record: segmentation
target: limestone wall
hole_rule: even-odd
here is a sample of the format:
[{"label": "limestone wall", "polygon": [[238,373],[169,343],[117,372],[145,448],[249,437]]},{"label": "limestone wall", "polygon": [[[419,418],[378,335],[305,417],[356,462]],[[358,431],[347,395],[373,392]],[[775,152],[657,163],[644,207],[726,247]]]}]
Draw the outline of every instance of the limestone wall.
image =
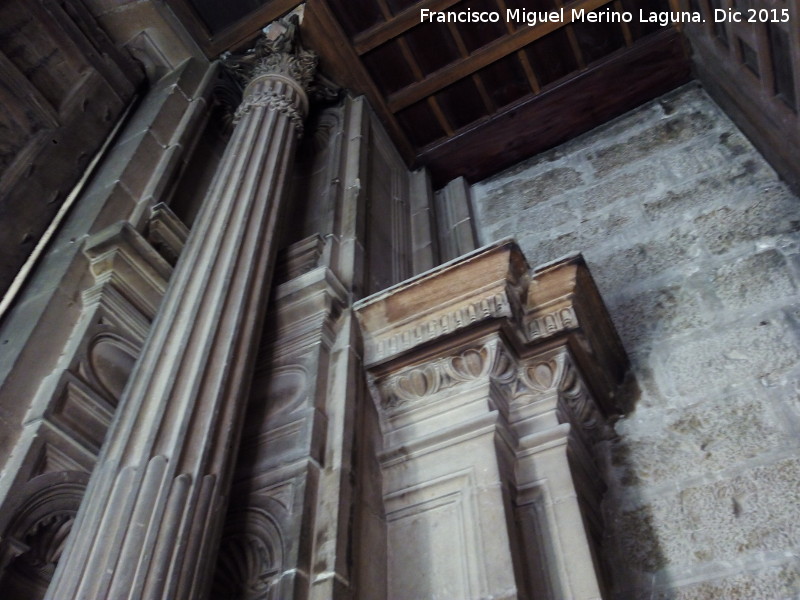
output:
[{"label": "limestone wall", "polygon": [[544,263],[572,251],[583,251],[628,351],[640,391],[632,393],[633,409],[615,425],[620,438],[611,446],[611,489],[606,499],[607,549],[613,565],[617,599],[754,599],[800,598],[800,299],[800,203],[743,136],[698,86],[692,83],[601,128],[473,186],[472,192],[481,243],[515,235],[531,263]]}]

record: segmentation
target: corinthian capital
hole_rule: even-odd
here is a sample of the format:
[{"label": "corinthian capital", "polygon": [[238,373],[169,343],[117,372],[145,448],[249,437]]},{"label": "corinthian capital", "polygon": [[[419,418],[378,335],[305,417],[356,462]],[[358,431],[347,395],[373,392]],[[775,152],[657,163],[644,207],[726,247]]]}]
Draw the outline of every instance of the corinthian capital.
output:
[{"label": "corinthian capital", "polygon": [[223,57],[223,62],[244,86],[259,78],[272,75],[289,78],[298,84],[304,91],[308,92],[315,75],[318,59],[315,53],[302,47],[298,38],[298,17],[294,14],[274,22],[264,29],[255,46],[242,55],[229,55]]}]

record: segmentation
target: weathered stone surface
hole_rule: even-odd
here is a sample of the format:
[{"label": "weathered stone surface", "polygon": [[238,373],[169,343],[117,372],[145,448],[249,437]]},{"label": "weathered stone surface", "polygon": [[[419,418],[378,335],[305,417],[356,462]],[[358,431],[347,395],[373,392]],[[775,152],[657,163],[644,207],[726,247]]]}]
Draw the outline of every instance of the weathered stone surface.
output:
[{"label": "weathered stone surface", "polygon": [[638,294],[628,294],[608,299],[609,309],[626,346],[639,349],[648,348],[652,345],[653,340],[666,334],[680,333],[693,328],[708,326],[712,318],[712,311],[695,285],[669,285],[663,288],[649,289]]},{"label": "weathered stone surface", "polygon": [[756,322],[748,321],[730,323],[725,327],[697,334],[686,340],[672,343],[669,348],[658,349],[663,353],[663,371],[660,376],[662,387],[671,385],[676,398],[701,394],[710,389],[722,389],[736,382],[755,381],[768,385],[776,384],[786,372],[800,362],[800,350],[795,334],[787,329],[785,320],[777,316],[772,318],[768,317]]},{"label": "weathered stone surface", "polygon": [[660,591],[656,597],[659,600],[717,600],[721,599],[730,600],[758,600],[795,599],[800,597],[800,562],[795,561],[784,566],[777,566],[754,572],[735,572],[718,581],[711,581],[693,585],[689,585],[667,591]]},{"label": "weathered stone surface", "polygon": [[[547,236],[547,232],[540,233],[534,231],[517,233],[513,230],[520,228],[509,221],[507,227],[502,230],[504,237],[515,234],[521,246],[530,249],[526,253],[534,264],[542,264],[556,259],[560,257],[577,251],[581,247],[579,235],[574,232],[569,232],[553,237]],[[596,273],[596,269],[592,266],[592,272]]]},{"label": "weathered stone surface", "polygon": [[663,484],[669,481],[682,481],[723,471],[739,461],[746,461],[768,453],[778,453],[798,445],[781,421],[781,417],[768,402],[769,393],[754,387],[731,392],[701,403],[683,408],[643,411],[641,416],[635,413],[617,423],[616,430],[621,439],[616,443],[615,458],[617,464],[630,470],[637,483]]},{"label": "weathered stone surface", "polygon": [[665,493],[641,506],[620,511],[616,523],[622,555],[627,557],[625,567],[653,573],[669,568],[669,573],[690,572],[700,564],[739,560],[753,552],[776,553],[791,551],[800,542],[800,502],[800,495],[796,483],[800,474],[800,465],[796,459],[787,459],[768,465],[744,470],[740,476],[687,487],[679,492]]},{"label": "weathered stone surface", "polygon": [[572,167],[565,167],[547,170],[528,179],[510,179],[495,189],[492,196],[493,200],[486,206],[486,210],[492,213],[494,219],[514,217],[519,210],[524,210],[547,201],[554,195],[562,194],[566,191],[578,187],[583,184],[582,174]]},{"label": "weathered stone surface", "polygon": [[[578,250],[584,254],[629,354],[636,382],[629,400],[636,409],[615,425],[619,437],[611,446],[607,518],[613,526],[607,549],[616,562],[615,597],[621,600],[644,598],[796,598],[796,564],[790,557],[800,544],[796,524],[797,441],[800,430],[800,305],[797,289],[800,278],[800,202],[698,86],[687,86],[566,144],[472,187],[484,243],[496,235],[515,236],[533,264]],[[567,168],[581,174],[581,185],[537,198],[536,209],[522,209],[525,183]],[[488,208],[497,200],[520,211],[498,217]],[[566,201],[575,219],[556,218],[555,208]]]},{"label": "weathered stone surface", "polygon": [[648,164],[601,180],[585,190],[576,193],[578,205],[588,216],[611,205],[619,206],[621,210],[625,210],[629,204],[626,200],[633,199],[637,201],[663,194],[669,189],[666,179],[666,174],[660,165],[652,165]]},{"label": "weathered stone surface", "polygon": [[664,186],[666,192],[661,194],[655,199],[644,202],[644,210],[649,219],[654,223],[672,222],[678,220],[690,219],[699,214],[709,211],[711,206],[723,206],[729,204],[739,196],[743,187],[759,183],[759,166],[763,165],[762,161],[748,160],[741,164],[735,163],[729,167],[730,172],[728,177],[720,177],[718,172],[687,182],[681,181],[676,185]]},{"label": "weathered stone surface", "polygon": [[726,310],[736,311],[790,303],[796,298],[797,290],[792,278],[785,258],[777,251],[773,249],[732,261],[721,266],[714,272],[712,282],[714,292]]},{"label": "weathered stone surface", "polygon": [[625,140],[589,153],[588,157],[598,176],[603,176],[616,169],[647,158],[651,155],[663,150],[665,146],[672,146],[692,140],[697,134],[710,130],[713,126],[713,122],[707,115],[700,112],[685,113],[673,118],[662,120]]},{"label": "weathered stone surface", "polygon": [[695,224],[713,254],[720,254],[733,250],[738,244],[748,244],[749,249],[754,242],[769,242],[772,237],[782,234],[795,234],[800,232],[800,207],[796,198],[783,183],[774,182],[767,186],[752,190],[745,190],[751,202],[738,206],[723,206],[703,214],[695,219]]}]

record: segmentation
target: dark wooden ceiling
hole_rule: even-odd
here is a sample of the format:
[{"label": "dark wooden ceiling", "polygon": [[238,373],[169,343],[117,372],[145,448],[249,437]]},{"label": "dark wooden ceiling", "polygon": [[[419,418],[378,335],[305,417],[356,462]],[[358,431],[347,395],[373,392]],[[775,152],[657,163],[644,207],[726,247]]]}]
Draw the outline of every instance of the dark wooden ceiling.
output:
[{"label": "dark wooden ceiling", "polygon": [[[305,43],[320,54],[323,71],[352,92],[366,95],[410,166],[429,166],[436,186],[462,175],[473,182],[528,156],[572,138],[688,80],[690,73],[686,45],[677,29],[638,22],[639,10],[669,11],[668,0],[358,0],[307,0],[302,30]],[[264,25],[301,3],[297,0],[167,0],[210,57],[248,43]],[[553,10],[565,6],[566,22],[546,22],[531,26],[524,23],[420,23],[420,9],[498,11],[504,16],[506,9]],[[571,9],[633,11],[636,18],[630,23],[568,22]]]}]

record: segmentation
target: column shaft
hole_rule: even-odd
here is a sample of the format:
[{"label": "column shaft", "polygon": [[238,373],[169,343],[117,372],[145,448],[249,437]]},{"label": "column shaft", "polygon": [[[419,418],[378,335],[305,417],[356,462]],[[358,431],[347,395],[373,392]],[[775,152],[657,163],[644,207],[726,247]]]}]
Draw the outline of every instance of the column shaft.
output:
[{"label": "column shaft", "polygon": [[238,443],[248,379],[267,298],[275,254],[274,235],[294,150],[297,123],[307,102],[301,87],[284,75],[261,75],[252,81],[245,93],[242,114],[165,296],[162,307],[126,389],[74,527],[74,532],[46,598],[65,600],[69,598],[199,598],[204,594],[229,482],[231,465]]}]

